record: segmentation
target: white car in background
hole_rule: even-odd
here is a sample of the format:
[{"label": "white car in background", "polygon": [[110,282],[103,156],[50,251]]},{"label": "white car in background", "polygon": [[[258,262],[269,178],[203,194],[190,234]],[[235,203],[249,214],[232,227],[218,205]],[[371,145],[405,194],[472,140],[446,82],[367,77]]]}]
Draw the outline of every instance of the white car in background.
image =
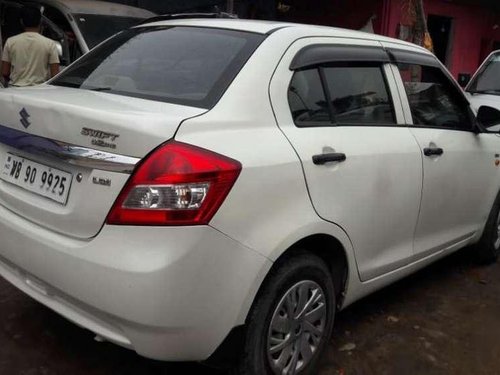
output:
[{"label": "white car in background", "polygon": [[470,244],[483,262],[496,260],[500,249],[500,140],[477,121],[462,91],[434,55],[414,45],[375,35],[324,27],[226,19],[160,21],[124,31],[90,52],[44,86],[0,91],[0,274],[25,293],[103,339],[131,349],[144,356],[165,361],[207,361],[215,364],[233,357],[238,374],[316,374],[317,363],[330,338],[336,312],[360,298]]},{"label": "white car in background", "polygon": [[[483,109],[484,111],[483,116],[496,118],[496,113],[495,112],[500,110],[500,51],[493,51],[483,63],[475,74],[466,88],[466,90],[469,100],[477,112],[484,106],[489,107]],[[500,130],[500,125],[490,128],[490,130]],[[496,111],[491,111],[492,107]]]}]

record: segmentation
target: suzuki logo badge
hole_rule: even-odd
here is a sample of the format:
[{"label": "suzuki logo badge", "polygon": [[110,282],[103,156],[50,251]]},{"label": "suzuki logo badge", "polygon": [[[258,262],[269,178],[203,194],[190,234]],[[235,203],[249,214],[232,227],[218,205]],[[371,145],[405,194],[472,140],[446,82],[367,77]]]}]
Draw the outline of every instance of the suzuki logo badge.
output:
[{"label": "suzuki logo badge", "polygon": [[19,113],[21,117],[20,121],[24,128],[28,128],[31,124],[28,120],[30,117],[30,116],[26,109],[24,107]]}]

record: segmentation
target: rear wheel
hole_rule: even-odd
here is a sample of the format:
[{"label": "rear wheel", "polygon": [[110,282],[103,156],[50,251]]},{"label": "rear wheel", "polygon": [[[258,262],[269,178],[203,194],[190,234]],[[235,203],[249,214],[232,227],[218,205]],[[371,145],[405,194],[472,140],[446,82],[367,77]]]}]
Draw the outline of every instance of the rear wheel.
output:
[{"label": "rear wheel", "polygon": [[329,340],[333,326],[335,311],[335,293],[331,275],[325,263],[318,257],[308,254],[303,254],[286,260],[275,269],[264,285],[253,307],[248,320],[244,351],[235,374],[246,375],[256,375],[315,374],[319,359]]},{"label": "rear wheel", "polygon": [[485,264],[496,262],[500,254],[500,193],[496,199],[491,211],[482,236],[477,246],[477,253],[479,262]]}]

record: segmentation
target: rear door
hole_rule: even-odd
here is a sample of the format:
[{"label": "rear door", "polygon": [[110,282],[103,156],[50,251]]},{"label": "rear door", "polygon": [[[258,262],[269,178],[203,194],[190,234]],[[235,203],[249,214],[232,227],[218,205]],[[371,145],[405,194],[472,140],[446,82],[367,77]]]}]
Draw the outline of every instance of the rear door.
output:
[{"label": "rear door", "polygon": [[472,239],[485,222],[498,188],[498,167],[494,164],[500,150],[494,135],[478,134],[474,130],[473,114],[465,97],[457,85],[433,56],[413,53],[399,49],[392,49],[391,53],[398,62],[398,78],[411,131],[420,146],[423,159],[423,195],[418,224],[415,237],[415,260],[443,250],[461,246]]},{"label": "rear door", "polygon": [[407,127],[403,126],[404,120],[393,77],[393,69],[388,56],[378,42],[333,38],[312,38],[298,41],[292,45],[279,66],[271,84],[271,98],[279,125],[295,149],[302,162],[312,202],[319,216],[341,226],[352,240],[361,280],[367,280],[408,264],[413,253],[413,239],[421,197],[422,177],[422,162],[418,145]]}]

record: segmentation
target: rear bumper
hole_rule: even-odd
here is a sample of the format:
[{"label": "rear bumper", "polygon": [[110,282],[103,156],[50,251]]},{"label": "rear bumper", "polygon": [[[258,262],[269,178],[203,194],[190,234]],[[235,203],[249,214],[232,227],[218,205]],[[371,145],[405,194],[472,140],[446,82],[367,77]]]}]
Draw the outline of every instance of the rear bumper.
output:
[{"label": "rear bumper", "polygon": [[210,356],[234,327],[242,324],[259,286],[271,266],[267,259],[208,226],[190,227],[131,227],[105,226],[97,238],[87,241],[75,240],[44,229],[1,207],[0,209],[0,275],[30,296],[72,321],[110,341],[129,348],[146,357],[172,361],[202,361]]}]

